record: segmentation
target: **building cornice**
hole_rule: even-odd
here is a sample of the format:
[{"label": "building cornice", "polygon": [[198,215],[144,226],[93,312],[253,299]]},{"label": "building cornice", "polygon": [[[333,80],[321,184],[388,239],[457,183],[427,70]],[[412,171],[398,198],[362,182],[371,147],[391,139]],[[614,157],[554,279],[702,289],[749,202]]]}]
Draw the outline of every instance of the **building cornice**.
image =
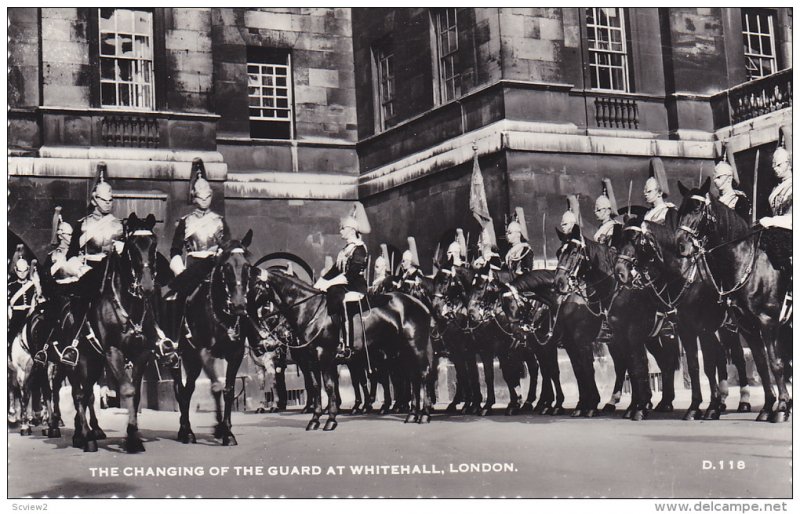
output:
[{"label": "building cornice", "polygon": [[313,200],[358,200],[358,182],[357,177],[350,175],[339,175],[316,173],[260,172],[228,173],[225,185],[225,197],[240,199],[290,199]]}]

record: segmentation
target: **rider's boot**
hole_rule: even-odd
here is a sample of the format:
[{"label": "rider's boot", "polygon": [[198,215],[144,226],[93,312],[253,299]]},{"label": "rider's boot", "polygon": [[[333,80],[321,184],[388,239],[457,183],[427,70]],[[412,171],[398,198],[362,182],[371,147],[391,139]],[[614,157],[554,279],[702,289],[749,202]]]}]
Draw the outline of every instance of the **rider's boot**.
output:
[{"label": "rider's boot", "polygon": [[347,320],[343,317],[341,313],[331,314],[331,318],[334,325],[338,330],[339,338],[339,344],[337,348],[336,358],[345,360],[348,359],[352,356],[352,349],[349,341],[346,324]]}]

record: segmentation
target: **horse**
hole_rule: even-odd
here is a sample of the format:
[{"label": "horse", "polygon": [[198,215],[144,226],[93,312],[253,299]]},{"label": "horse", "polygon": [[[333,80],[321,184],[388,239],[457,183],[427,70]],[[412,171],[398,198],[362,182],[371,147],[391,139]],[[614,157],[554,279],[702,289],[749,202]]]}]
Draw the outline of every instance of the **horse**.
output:
[{"label": "horse", "polygon": [[[434,277],[432,307],[434,315],[437,320],[437,331],[450,360],[453,364],[456,374],[456,386],[453,398],[445,411],[449,413],[458,412],[458,403],[465,402],[460,412],[464,414],[478,414],[481,410],[482,396],[479,381],[479,376],[475,356],[478,346],[470,327],[467,309],[474,275],[472,270],[464,266],[443,266]],[[493,366],[484,366],[484,373],[489,373],[493,377]],[[493,383],[493,378],[491,382],[487,378],[485,383]]]},{"label": "horse", "polygon": [[[662,372],[663,382],[662,398],[655,410],[661,412],[671,412],[674,398],[674,372],[678,365],[679,349],[675,340],[667,340],[663,347],[654,331],[653,318],[647,304],[646,294],[639,290],[618,289],[615,277],[616,251],[615,247],[597,243],[581,236],[577,227],[571,235],[558,234],[565,243],[561,250],[555,280],[557,291],[563,294],[571,293],[573,305],[589,312],[589,316],[575,308],[575,322],[564,321],[565,330],[559,331],[565,336],[579,334],[584,338],[574,350],[573,368],[579,362],[580,367],[575,370],[576,378],[583,375],[584,389],[582,397],[589,396],[589,405],[579,403],[579,409],[588,409],[592,416],[599,397],[594,379],[592,357],[590,349],[591,341],[599,328],[602,316],[606,315],[612,334],[609,350],[615,365],[616,377],[612,402],[620,396],[625,370],[630,375],[632,390],[632,401],[624,416],[636,421],[644,420],[648,415],[651,393],[647,368],[646,350],[653,354]],[[569,301],[561,304],[560,310],[569,309],[564,314],[572,314]],[[559,327],[561,312],[557,316],[556,329]],[[585,276],[585,282],[576,282],[580,276]]]},{"label": "horse", "polygon": [[9,354],[9,364],[10,376],[13,380],[10,384],[12,391],[19,396],[20,410],[20,435],[32,435],[31,425],[36,426],[42,423],[46,413],[42,400],[50,397],[51,392],[46,367],[34,363],[34,356],[38,349],[36,342],[42,339],[40,333],[42,317],[41,312],[41,307],[37,306],[33,312],[28,318],[20,333],[13,340]]},{"label": "horse", "polygon": [[[674,223],[663,225],[638,221],[627,225],[624,229],[626,235],[625,242],[620,250],[616,267],[618,281],[624,287],[636,287],[649,292],[649,301],[654,310],[673,311],[677,309],[679,338],[686,352],[688,368],[692,390],[692,400],[683,420],[702,419],[719,419],[723,403],[720,385],[716,382],[719,371],[720,381],[727,380],[727,370],[722,346],[715,332],[719,330],[722,337],[735,338],[732,344],[738,344],[738,337],[722,327],[727,311],[725,306],[717,302],[711,285],[697,273],[697,262],[688,263],[678,255]],[[698,338],[704,355],[704,368],[711,390],[711,400],[704,416],[699,409],[702,399],[697,352]]]},{"label": "horse", "polygon": [[[677,241],[680,255],[695,260],[699,270],[712,285],[717,301],[727,303],[732,307],[741,333],[750,346],[765,393],[765,403],[757,417],[757,421],[783,422],[789,419],[791,411],[791,400],[786,383],[787,348],[791,346],[790,338],[786,341],[780,341],[781,327],[780,316],[787,285],[780,280],[780,272],[771,263],[767,254],[759,245],[763,228],[754,229],[734,211],[709,194],[710,182],[707,178],[700,188],[689,189],[679,182],[679,189],[684,198],[679,210],[679,226]],[[770,371],[774,377],[778,392],[777,399],[773,391]]]},{"label": "horse", "polygon": [[[430,313],[419,301],[401,293],[374,296],[369,301],[369,306],[364,312],[362,323],[354,323],[354,353],[364,353],[366,357],[381,352],[389,358],[398,362],[399,368],[408,373],[408,379],[412,384],[415,402],[414,410],[406,416],[405,422],[428,423],[431,419],[429,398],[424,389],[431,378],[433,353],[430,338]],[[326,299],[323,293],[300,280],[281,271],[261,270],[258,280],[269,296],[292,325],[301,344],[313,348],[311,372],[314,412],[305,430],[319,429],[322,410],[321,390],[323,385],[328,397],[328,416],[323,431],[333,431],[338,425],[336,418],[339,409],[337,392],[338,374],[335,356],[339,341],[338,332],[326,314]],[[321,376],[322,384],[317,380],[316,369]]]},{"label": "horse", "polygon": [[[215,404],[216,423],[213,437],[221,440],[223,446],[233,446],[239,444],[232,432],[231,415],[236,377],[246,350],[245,339],[255,340],[254,326],[247,310],[247,300],[252,281],[248,248],[252,239],[252,229],[240,240],[232,239],[222,245],[214,260],[213,268],[207,281],[201,284],[187,299],[185,307],[185,322],[192,336],[188,339],[186,330],[181,330],[178,336],[178,351],[185,373],[185,383],[182,379],[180,366],[169,369],[173,379],[174,391],[180,410],[179,430],[177,440],[185,444],[196,443],[196,438],[190,423],[190,404],[200,372],[204,370],[211,382],[211,389]],[[227,363],[224,385],[220,384],[214,365],[217,358],[224,358]]]},{"label": "horse", "polygon": [[[57,404],[60,385],[65,375],[69,379],[76,411],[73,446],[82,448],[86,452],[97,452],[97,440],[106,438],[99,428],[93,411],[94,397],[93,388],[106,366],[118,384],[122,405],[129,413],[124,447],[128,453],[137,453],[145,450],[138,427],[138,416],[141,382],[146,367],[153,358],[158,332],[156,321],[155,299],[158,294],[155,279],[157,237],[153,231],[156,221],[152,214],[142,221],[133,212],[124,224],[123,247],[119,255],[113,250],[98,268],[89,272],[88,285],[98,286],[99,294],[91,303],[83,319],[75,318],[73,309],[64,309],[65,320],[57,337],[75,333],[81,355],[74,369],[62,364],[57,367],[53,390],[54,407],[48,434],[51,438],[60,436],[58,425],[60,414]],[[82,335],[85,322],[91,326],[96,336],[93,341]],[[132,363],[131,376],[127,373],[126,362]],[[91,420],[87,423],[85,411],[89,407]]]},{"label": "horse", "polygon": [[[563,412],[562,404],[564,397],[560,383],[557,356],[557,346],[553,344],[538,344],[539,339],[546,337],[549,327],[535,326],[532,330],[523,318],[521,310],[515,310],[513,317],[508,315],[502,299],[511,297],[517,289],[509,284],[517,277],[506,271],[492,272],[492,276],[477,275],[468,306],[471,321],[477,323],[478,340],[493,342],[492,352],[498,356],[502,373],[509,389],[510,401],[505,411],[505,415],[513,415],[519,412]],[[523,403],[519,389],[522,362],[527,365],[530,377],[527,395]],[[535,406],[537,381],[540,365],[543,379],[541,401]],[[486,383],[488,396],[493,399],[493,384]],[[549,319],[549,309],[547,313],[537,312],[538,319]],[[485,406],[480,415],[490,414]],[[521,307],[524,300],[518,296],[520,303],[514,307]],[[537,273],[550,273],[544,270],[536,270]]]}]

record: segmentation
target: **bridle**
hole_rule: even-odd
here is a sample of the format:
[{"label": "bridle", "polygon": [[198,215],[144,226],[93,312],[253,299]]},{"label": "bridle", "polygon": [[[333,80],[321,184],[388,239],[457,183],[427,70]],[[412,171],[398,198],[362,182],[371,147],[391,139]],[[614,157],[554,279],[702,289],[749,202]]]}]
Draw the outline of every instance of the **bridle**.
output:
[{"label": "bridle", "polygon": [[694,194],[689,197],[690,199],[701,203],[700,216],[694,225],[681,224],[677,229],[687,234],[691,242],[694,251],[701,254],[705,252],[705,247],[707,243],[707,236],[701,235],[701,229],[709,223],[716,223],[717,219],[711,207],[711,202],[707,195],[700,195]]},{"label": "bridle", "polygon": [[571,239],[569,244],[575,244],[575,250],[568,253],[566,261],[563,265],[560,260],[557,266],[557,272],[561,271],[565,273],[567,277],[569,288],[567,292],[562,294],[568,294],[574,292],[580,288],[581,281],[579,277],[581,273],[582,265],[589,262],[589,257],[586,248],[585,242],[581,239]]},{"label": "bridle", "polygon": [[[511,284],[502,284],[508,291],[501,293],[499,300],[503,298],[511,298],[516,306],[518,312],[531,312],[531,309],[536,306],[536,302],[541,302],[542,307],[546,307],[546,304],[540,300],[536,299],[527,298],[521,294],[517,288]],[[538,336],[536,330],[539,327],[533,319],[529,320],[524,320],[521,315],[517,320],[512,319],[503,305],[503,310],[509,321],[518,321],[516,324],[522,332],[533,334],[539,344],[544,345],[552,338],[553,334],[552,327],[543,341]],[[560,302],[557,307],[555,315],[551,320],[551,327],[555,326],[563,302]]]},{"label": "bridle", "polygon": [[[141,279],[147,269],[152,271],[150,262],[144,258],[142,260],[142,270],[138,275],[134,269],[130,251],[132,244],[131,238],[136,237],[143,237],[154,238],[154,234],[151,230],[143,229],[138,229],[129,234],[125,244],[123,252],[130,264],[130,280],[128,286],[124,292],[127,296],[133,299],[141,301],[141,318],[138,323],[134,321],[123,304],[112,276],[110,282],[112,294],[112,300],[114,307],[114,313],[119,321],[129,326],[135,335],[140,336],[143,334],[143,327],[147,311],[147,303],[141,283]],[[153,279],[155,282],[155,273],[153,273]]]},{"label": "bridle", "polygon": [[[463,285],[456,275],[455,269],[442,269],[441,272],[447,275],[447,279],[443,286],[444,292],[434,292],[434,297],[440,299],[444,304],[441,310],[440,316],[445,319],[451,321],[457,325],[457,314],[467,303],[464,298],[466,292]],[[467,327],[458,327],[463,330],[469,330],[469,321],[467,318]],[[455,290],[459,291],[456,293],[452,292]],[[459,302],[459,296],[461,301]]]},{"label": "bridle", "polygon": [[[232,312],[233,303],[232,296],[228,282],[226,281],[222,271],[223,263],[219,261],[214,265],[211,274],[209,296],[211,310],[214,315],[223,325],[238,334],[240,324],[241,316]],[[218,305],[214,289],[214,285],[220,282],[221,277],[221,288],[224,295],[223,306]],[[238,247],[232,249],[226,253],[221,254],[216,258],[220,260],[222,256],[228,257],[238,254],[245,255],[245,248]],[[235,276],[235,286],[238,288],[243,286],[243,282],[240,276]],[[226,319],[233,320],[226,323]],[[247,297],[246,290],[243,296]],[[229,326],[231,322],[234,324]]]}]

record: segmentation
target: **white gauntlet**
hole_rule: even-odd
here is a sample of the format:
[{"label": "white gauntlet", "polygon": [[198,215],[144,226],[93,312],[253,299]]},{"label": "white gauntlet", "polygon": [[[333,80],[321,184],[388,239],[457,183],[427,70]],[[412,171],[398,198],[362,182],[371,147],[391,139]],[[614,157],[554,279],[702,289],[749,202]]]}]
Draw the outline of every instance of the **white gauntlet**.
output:
[{"label": "white gauntlet", "polygon": [[185,270],[185,266],[180,256],[176,254],[170,261],[169,267],[173,272],[176,276],[180,274]]}]

